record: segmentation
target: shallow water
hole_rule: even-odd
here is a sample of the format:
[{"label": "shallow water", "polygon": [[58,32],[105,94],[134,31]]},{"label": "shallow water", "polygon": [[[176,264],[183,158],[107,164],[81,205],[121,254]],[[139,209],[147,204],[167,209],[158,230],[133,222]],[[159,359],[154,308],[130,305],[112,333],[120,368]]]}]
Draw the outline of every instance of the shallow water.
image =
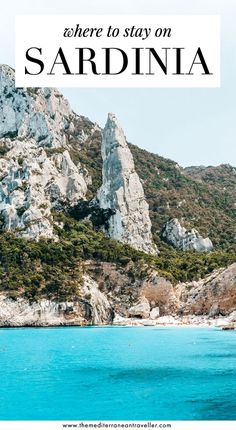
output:
[{"label": "shallow water", "polygon": [[125,328],[118,327],[106,328],[50,328],[0,329],[0,419],[31,420],[79,420],[83,419],[166,420],[216,420],[236,419],[236,331],[223,331],[215,329],[175,328],[155,328],[151,327]]}]

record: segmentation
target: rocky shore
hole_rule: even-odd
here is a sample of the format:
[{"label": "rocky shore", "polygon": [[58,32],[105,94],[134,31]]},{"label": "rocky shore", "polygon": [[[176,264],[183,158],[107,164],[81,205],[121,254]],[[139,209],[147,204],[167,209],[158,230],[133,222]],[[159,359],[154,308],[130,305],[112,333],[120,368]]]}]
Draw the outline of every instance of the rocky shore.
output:
[{"label": "rocky shore", "polygon": [[171,327],[169,326],[176,327],[176,326],[183,327],[202,327],[200,328],[208,327],[213,327],[220,328],[224,330],[236,330],[236,310],[229,315],[230,316],[224,317],[212,318],[208,316],[202,315],[203,316],[190,315],[182,317],[169,315],[160,317],[154,320],[152,319],[123,318],[117,315],[113,321],[113,325],[118,326],[155,326],[159,327],[164,326]]},{"label": "rocky shore", "polygon": [[[38,302],[31,303],[24,299],[13,300],[5,296],[0,296],[0,327],[46,327],[69,326],[104,326],[145,327],[151,326],[160,327],[214,327],[225,330],[236,330],[236,311],[231,312],[228,316],[222,316],[212,317],[208,315],[187,315],[183,316],[175,315],[169,315],[159,316],[157,309],[148,314],[143,317],[134,316],[124,317],[118,314],[114,314],[107,300],[101,295],[97,294],[95,285],[92,292],[92,300],[94,305],[93,309],[86,300],[80,300],[72,302],[58,302],[43,299]],[[91,294],[88,290],[91,282],[87,284],[87,289],[86,294]],[[132,307],[130,312],[132,315]]]},{"label": "rocky shore", "polygon": [[90,274],[84,274],[81,283],[78,295],[72,299],[67,301],[45,298],[35,301],[30,301],[24,297],[12,298],[6,294],[0,294],[0,327],[45,326],[65,326],[69,325],[84,326],[94,325],[135,326],[176,326],[217,327],[225,329],[236,329],[236,304],[235,287],[236,263],[225,269],[219,270],[199,281],[186,284],[179,284],[175,286],[159,276],[156,270],[145,274],[143,279],[136,279],[135,284],[128,277],[126,273],[121,273],[115,265],[106,264],[98,265],[89,260],[86,267]]}]

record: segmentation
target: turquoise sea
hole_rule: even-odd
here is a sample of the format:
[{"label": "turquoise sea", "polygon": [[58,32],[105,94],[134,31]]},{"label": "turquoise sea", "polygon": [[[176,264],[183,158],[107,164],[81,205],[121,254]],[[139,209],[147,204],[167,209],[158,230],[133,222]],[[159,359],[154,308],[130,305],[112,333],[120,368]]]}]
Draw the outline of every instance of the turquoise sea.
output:
[{"label": "turquoise sea", "polygon": [[215,329],[177,328],[150,328],[92,327],[80,328],[44,328],[0,329],[0,420],[75,420],[87,419],[96,420],[116,419],[132,420],[229,420],[236,419],[236,331],[223,331]]}]

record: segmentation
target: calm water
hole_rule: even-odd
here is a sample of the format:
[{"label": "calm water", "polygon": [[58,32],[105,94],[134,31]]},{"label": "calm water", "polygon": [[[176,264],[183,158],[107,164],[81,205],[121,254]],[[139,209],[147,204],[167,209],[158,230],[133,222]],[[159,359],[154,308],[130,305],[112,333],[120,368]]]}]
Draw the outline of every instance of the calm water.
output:
[{"label": "calm water", "polygon": [[24,329],[0,329],[0,419],[51,419],[65,420],[80,419],[155,419],[159,420],[178,419],[236,419],[236,331],[224,332],[214,329],[166,328],[89,328]]}]

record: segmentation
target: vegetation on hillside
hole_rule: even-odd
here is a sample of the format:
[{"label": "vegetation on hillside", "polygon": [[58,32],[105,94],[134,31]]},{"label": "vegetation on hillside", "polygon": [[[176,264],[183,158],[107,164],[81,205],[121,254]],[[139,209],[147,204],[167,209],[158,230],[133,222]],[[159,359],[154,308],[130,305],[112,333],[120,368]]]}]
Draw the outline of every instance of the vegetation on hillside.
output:
[{"label": "vegetation on hillside", "polygon": [[[136,170],[142,181],[146,197],[149,204],[154,239],[160,251],[159,255],[155,257],[135,250],[127,245],[110,239],[100,230],[101,225],[106,225],[110,212],[100,210],[89,202],[81,202],[73,208],[64,208],[66,213],[54,213],[54,220],[63,223],[65,228],[61,229],[55,224],[58,241],[44,240],[37,242],[16,237],[15,233],[0,231],[0,290],[15,298],[21,296],[34,300],[44,297],[54,298],[58,300],[67,300],[80,295],[80,288],[84,267],[84,261],[89,260],[114,263],[130,273],[134,278],[143,274],[148,267],[157,269],[162,276],[174,283],[196,280],[220,267],[224,267],[236,261],[236,221],[235,216],[236,180],[235,169],[230,166],[220,166],[216,168],[194,168],[182,169],[174,162],[131,145],[129,146],[133,154]],[[81,169],[92,178],[87,196],[89,200],[93,198],[102,181],[101,132],[90,120],[79,116],[74,124],[74,134],[66,136],[71,146],[70,155],[75,163],[81,163]],[[216,251],[209,253],[185,252],[178,251],[160,240],[160,232],[164,223],[172,217],[177,217],[186,228],[195,227],[204,236],[210,236]],[[0,155],[4,155],[5,148],[0,149]],[[54,151],[47,148],[48,156]],[[85,219],[89,214],[90,220]]]},{"label": "vegetation on hillside", "polygon": [[[154,240],[158,246],[162,246],[160,239],[160,233],[165,222],[172,218],[177,217],[185,228],[195,228],[205,237],[209,236],[213,243],[215,248],[219,250],[230,250],[235,245],[236,237],[236,209],[235,205],[236,193],[236,169],[231,166],[225,165],[217,167],[183,169],[175,162],[144,150],[130,143],[130,148],[134,158],[136,170],[143,183],[146,198],[149,204]],[[84,117],[78,117],[77,132],[74,134],[81,134],[83,129],[87,131],[88,137],[79,149],[77,140],[69,140],[73,147],[71,154],[74,161],[80,161],[86,168],[92,179],[92,183],[89,187],[88,198],[93,198],[102,181],[101,132],[98,128],[91,134],[94,124]]]},{"label": "vegetation on hillside", "polygon": [[159,235],[163,224],[171,218],[177,217],[186,228],[196,228],[204,237],[209,236],[217,249],[222,249],[226,250],[235,245],[236,233],[236,217],[235,198],[231,187],[227,188],[226,183],[215,179],[214,183],[214,187],[203,180],[200,182],[195,180],[174,162],[131,145],[131,149],[133,154],[137,172],[142,180],[146,197],[148,201],[150,209],[150,215],[153,227],[154,240],[159,244]]},{"label": "vegetation on hillside", "polygon": [[54,219],[64,223],[64,229],[55,226],[59,239],[56,243],[50,240],[41,240],[37,242],[17,237],[13,233],[1,232],[0,237],[0,291],[5,292],[12,298],[22,296],[32,300],[37,300],[42,297],[53,298],[57,300],[68,300],[79,296],[82,275],[84,270],[84,260],[95,260],[99,262],[111,262],[128,271],[134,277],[141,276],[144,269],[148,267],[157,269],[161,275],[173,282],[187,281],[199,278],[219,267],[224,267],[235,261],[235,251],[218,251],[207,254],[199,254],[195,252],[183,253],[170,248],[163,243],[160,256],[155,257],[136,250],[119,242],[109,239],[100,231],[95,231],[90,220],[79,222],[62,214],[54,214]]}]

